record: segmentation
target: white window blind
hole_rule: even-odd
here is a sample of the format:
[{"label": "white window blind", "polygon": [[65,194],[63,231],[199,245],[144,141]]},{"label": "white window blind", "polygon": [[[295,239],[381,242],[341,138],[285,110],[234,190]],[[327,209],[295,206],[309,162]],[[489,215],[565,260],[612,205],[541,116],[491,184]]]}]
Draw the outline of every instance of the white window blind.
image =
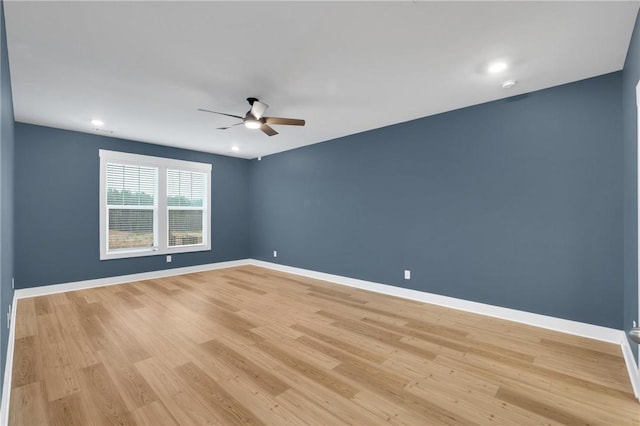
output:
[{"label": "white window blind", "polygon": [[156,238],[157,210],[157,182],[158,168],[108,163],[106,167],[106,180],[108,219],[108,250],[129,249],[157,246]]},{"label": "white window blind", "polygon": [[205,228],[204,219],[206,195],[206,177],[205,173],[168,169],[167,177],[168,233],[169,246],[178,246],[202,244],[203,240],[203,232]]},{"label": "white window blind", "polygon": [[100,150],[100,256],[102,260],[131,257],[211,250],[210,226],[211,216],[210,208],[211,164]]}]

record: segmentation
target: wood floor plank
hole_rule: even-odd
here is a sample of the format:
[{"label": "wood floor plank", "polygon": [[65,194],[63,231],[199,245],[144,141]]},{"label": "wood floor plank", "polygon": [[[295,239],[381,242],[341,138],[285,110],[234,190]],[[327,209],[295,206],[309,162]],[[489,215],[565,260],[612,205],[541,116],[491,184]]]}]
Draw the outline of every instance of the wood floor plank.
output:
[{"label": "wood floor plank", "polygon": [[83,384],[83,388],[92,404],[92,412],[97,416],[100,424],[135,425],[135,421],[123,400],[107,370],[102,364],[95,364],[95,365],[83,368],[81,372]]},{"label": "wood floor plank", "polygon": [[360,346],[357,346],[349,342],[332,336],[302,325],[296,324],[292,328],[310,337],[312,337],[344,351],[366,360],[376,363],[381,363],[387,359],[386,357],[367,350]]},{"label": "wood floor plank", "polygon": [[[128,326],[121,323],[117,324],[111,323],[106,330],[108,336],[111,341],[126,341],[127,345],[119,348],[120,350],[125,356],[129,362],[134,363],[138,361],[143,360],[151,356],[145,347],[141,344],[136,336],[137,333],[128,330]],[[109,350],[112,348],[105,348],[102,350]]]},{"label": "wood floor plank", "polygon": [[42,387],[42,382],[33,382],[18,387],[12,388],[11,393],[9,420],[9,425],[47,425],[51,424],[48,413],[46,397]]},{"label": "wood floor plank", "polygon": [[18,300],[9,416],[11,425],[226,425],[231,424],[308,425],[460,425],[485,424],[500,425],[565,424],[640,425],[640,406],[634,397],[619,346],[522,324],[371,292],[253,266],[243,266]]},{"label": "wood floor plank", "polygon": [[340,361],[338,365],[331,370],[339,372],[346,377],[350,377],[352,380],[357,381],[374,376],[378,379],[384,380],[387,384],[401,388],[408,384],[410,380],[408,377],[399,375],[392,372],[379,365],[371,363],[326,344],[323,342],[307,336],[302,336],[296,340],[318,351],[326,354]]},{"label": "wood floor plank", "polygon": [[400,405],[396,404],[375,392],[366,389],[361,391],[350,399],[354,402],[380,418],[383,424],[387,424],[403,426],[409,426],[425,424],[426,418],[418,412],[411,411]]},{"label": "wood floor plank", "polygon": [[83,403],[79,391],[48,403],[49,407],[48,413],[50,425],[53,426],[82,426],[90,424],[85,412],[86,408]]},{"label": "wood floor plank", "polygon": [[309,419],[314,419],[318,424],[331,425],[343,424],[345,422],[336,416],[330,411],[326,409],[314,402],[306,398],[299,392],[293,389],[289,389],[280,395],[276,396],[276,400],[293,414],[295,423],[307,424],[311,423]]},{"label": "wood floor plank", "polygon": [[584,363],[572,362],[569,360],[561,360],[540,356],[534,360],[533,364],[542,368],[555,371],[572,376],[579,376],[594,383],[622,391],[628,390],[628,386],[626,382],[628,375],[626,369],[621,366],[603,368],[596,362],[589,366]]},{"label": "wood floor plank", "polygon": [[518,381],[543,390],[549,391],[551,388],[551,380],[548,378],[528,374],[520,369],[498,364],[482,357],[474,357],[470,356],[454,357],[440,355],[433,361],[447,367],[452,368],[491,382],[500,385],[514,381]]},{"label": "wood floor plank", "polygon": [[221,342],[214,339],[199,345],[218,359],[221,359],[238,369],[243,371],[259,386],[271,394],[275,396],[289,389],[289,386],[273,374],[245,357]]},{"label": "wood floor plank", "polygon": [[236,279],[231,278],[226,284],[237,287],[238,288],[246,291],[250,291],[259,295],[262,295],[267,294],[265,291],[251,285],[251,283],[243,282],[242,280]]},{"label": "wood floor plank", "polygon": [[[253,344],[246,345],[220,335],[218,339],[224,339],[225,344],[244,354],[249,359],[273,372],[292,388],[300,389],[311,402],[326,410],[330,411],[333,415],[341,419],[340,424],[380,424],[380,419],[361,407],[353,405],[351,401],[327,387],[320,381],[313,380],[313,376],[301,375],[299,371],[267,353],[256,349]],[[302,423],[318,424],[319,420],[313,421],[314,417],[305,417],[306,421]]]},{"label": "wood floor plank", "polygon": [[[460,338],[454,339],[444,338],[439,335],[395,325],[380,321],[368,318],[363,318],[361,322],[373,325],[383,329],[398,333],[404,336],[409,336],[421,340],[462,353],[468,352],[473,349]],[[403,337],[402,341],[407,342]]]},{"label": "wood floor plank", "polygon": [[58,321],[61,326],[62,338],[69,352],[74,368],[83,368],[95,364],[99,362],[96,352],[87,335],[81,323],[77,311],[69,304],[64,305],[58,305],[52,308],[52,312],[57,316]]},{"label": "wood floor plank", "polygon": [[436,382],[429,380],[409,384],[406,388],[407,392],[411,393],[433,402],[442,407],[447,408],[480,424],[497,424],[502,425],[525,424],[546,424],[553,421],[537,413],[518,409],[521,407],[511,405],[507,406],[508,401],[496,399],[468,389],[464,389],[446,382]]},{"label": "wood floor plank", "polygon": [[[267,340],[284,340],[289,339],[289,340],[297,338],[302,334],[289,326],[278,324],[277,325],[271,324],[252,328],[251,332]],[[238,314],[244,317],[247,317],[244,315],[242,315],[244,311],[239,311]]]},{"label": "wood floor plank", "polygon": [[31,299],[21,299],[17,301],[15,309],[19,310],[21,314],[20,317],[16,316],[15,331],[15,338],[21,338],[38,334],[36,315],[35,301],[32,297]]},{"label": "wood floor plank", "polygon": [[108,372],[118,390],[129,411],[132,411],[138,408],[158,400],[158,397],[136,368],[116,346],[111,348],[99,351],[98,355],[102,363]]},{"label": "wood floor plank", "polygon": [[501,388],[497,393],[496,397],[501,400],[518,406],[526,410],[545,417],[549,418],[562,424],[577,425],[586,425],[590,424],[590,420],[582,415],[572,413],[554,404],[548,404],[543,400],[538,400],[523,392],[519,392],[511,389]]},{"label": "wood floor plank", "polygon": [[50,295],[46,296],[51,302],[51,304],[56,305],[54,306],[61,305],[70,304],[71,302],[67,297],[67,293],[55,293]]},{"label": "wood floor plank", "polygon": [[198,398],[192,388],[182,384],[179,377],[172,366],[163,365],[162,362],[154,358],[150,358],[143,361],[136,363],[136,366],[146,380],[159,397],[171,415],[179,424],[185,425],[198,424],[196,425],[221,424],[224,422],[224,417],[220,416]]},{"label": "wood floor plank", "polygon": [[229,424],[245,424],[260,425],[264,423],[259,419],[247,408],[240,403],[202,370],[192,363],[188,363],[174,369],[182,378],[186,382],[220,414],[222,415]]},{"label": "wood floor plank", "polygon": [[157,400],[138,408],[133,411],[132,415],[137,425],[142,426],[156,426],[160,425],[167,426],[178,426],[179,424],[170,412],[169,412],[161,401]]},{"label": "wood floor plank", "polygon": [[640,420],[640,404],[629,404],[629,401],[634,401],[634,397],[627,393],[616,391],[610,391],[606,388],[594,389],[578,385],[578,384],[559,380],[551,383],[550,392],[555,395],[570,399],[593,406],[610,407],[616,407],[620,414],[630,419],[636,419]]},{"label": "wood floor plank", "polygon": [[58,320],[55,314],[39,315],[36,320],[38,329],[38,352],[41,362],[47,399],[48,401],[52,401],[78,391],[80,385],[76,370],[73,364],[73,360],[62,336],[62,331]]},{"label": "wood floor plank", "polygon": [[560,350],[573,356],[586,357],[593,360],[615,362],[619,362],[620,360],[619,354],[600,350],[589,347],[585,347],[548,338],[543,338],[539,341],[543,347],[549,347]]},{"label": "wood floor plank", "polygon": [[301,374],[318,383],[336,393],[344,397],[349,398],[357,393],[357,389],[341,380],[333,374],[320,368],[315,366],[310,362],[293,355],[285,349],[266,342],[259,342],[256,345],[260,350],[270,355],[280,362],[297,371]]},{"label": "wood floor plank", "polygon": [[37,315],[45,315],[53,312],[53,304],[50,297],[44,296],[40,296],[42,297],[37,297],[33,298],[36,314]]},{"label": "wood floor plank", "polygon": [[[285,426],[287,425],[296,426],[301,423],[289,409],[281,405],[277,399],[272,395],[254,386],[251,379],[246,374],[238,374],[224,381],[225,390],[244,406],[249,407],[253,414],[265,424],[280,425]],[[245,391],[250,388],[255,390],[251,392]]]},{"label": "wood floor plank", "polygon": [[17,362],[13,363],[12,380],[12,387],[17,387],[32,383],[44,379],[39,353],[38,344],[38,340],[36,336],[29,336],[15,339],[14,348],[14,356]]},{"label": "wood floor plank", "polygon": [[95,315],[79,313],[80,323],[94,351],[98,351],[106,348],[113,344],[108,338],[106,329],[99,318]]}]

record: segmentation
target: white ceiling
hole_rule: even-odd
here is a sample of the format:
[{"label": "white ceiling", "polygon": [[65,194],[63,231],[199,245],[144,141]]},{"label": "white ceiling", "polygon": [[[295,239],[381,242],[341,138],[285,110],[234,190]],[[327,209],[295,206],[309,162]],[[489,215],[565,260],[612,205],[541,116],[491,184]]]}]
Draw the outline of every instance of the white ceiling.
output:
[{"label": "white ceiling", "polygon": [[[92,118],[102,118],[111,136],[246,158],[262,156],[400,122],[620,70],[623,64],[640,2],[228,2],[100,2],[18,1],[4,0],[15,115],[17,121],[93,133]],[[234,123],[235,119],[196,111],[198,107],[242,115],[250,108],[244,98],[254,96],[270,105],[266,115],[307,119],[306,127],[273,126],[280,134],[273,137],[239,126],[223,131],[215,128]],[[499,75],[486,74],[486,65],[497,58],[507,61],[511,68]],[[501,89],[500,82],[513,78],[519,83],[511,89]],[[240,152],[231,152],[232,145],[239,146]]]}]

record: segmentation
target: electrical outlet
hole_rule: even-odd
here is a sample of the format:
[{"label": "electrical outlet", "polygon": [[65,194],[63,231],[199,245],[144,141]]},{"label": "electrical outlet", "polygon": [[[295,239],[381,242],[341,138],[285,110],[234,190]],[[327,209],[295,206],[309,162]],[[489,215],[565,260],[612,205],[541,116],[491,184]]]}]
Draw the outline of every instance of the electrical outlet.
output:
[{"label": "electrical outlet", "polygon": [[15,278],[12,277],[12,289],[15,289]]},{"label": "electrical outlet", "polygon": [[273,257],[276,258],[277,256],[277,252],[275,249],[273,252]]},{"label": "electrical outlet", "polygon": [[172,257],[171,255],[167,255],[166,257],[166,261],[167,263],[171,263],[172,261]]},{"label": "electrical outlet", "polygon": [[637,327],[637,324],[635,320],[634,320],[632,324],[633,324],[632,327],[635,328]]},{"label": "electrical outlet", "polygon": [[410,280],[411,276],[411,271],[409,270],[404,270],[404,279],[406,280]]}]

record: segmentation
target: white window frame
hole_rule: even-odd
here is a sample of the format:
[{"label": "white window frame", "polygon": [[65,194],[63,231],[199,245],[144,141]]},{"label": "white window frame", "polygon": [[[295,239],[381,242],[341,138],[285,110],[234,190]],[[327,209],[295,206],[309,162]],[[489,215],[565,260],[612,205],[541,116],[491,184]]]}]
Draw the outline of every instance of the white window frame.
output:
[{"label": "white window frame", "polygon": [[[100,215],[100,260],[105,260],[191,252],[206,251],[211,250],[211,176],[212,164],[120,152],[100,149],[99,153],[100,163]],[[106,163],[126,164],[124,165],[153,167],[158,169],[157,196],[156,204],[157,212],[157,223],[153,226],[157,233],[158,246],[150,247],[112,250],[108,250],[108,215],[106,181]],[[203,240],[202,244],[176,246],[170,247],[168,234],[167,173],[168,169],[196,172],[207,174],[205,181],[207,186],[203,203],[204,207]]]}]

